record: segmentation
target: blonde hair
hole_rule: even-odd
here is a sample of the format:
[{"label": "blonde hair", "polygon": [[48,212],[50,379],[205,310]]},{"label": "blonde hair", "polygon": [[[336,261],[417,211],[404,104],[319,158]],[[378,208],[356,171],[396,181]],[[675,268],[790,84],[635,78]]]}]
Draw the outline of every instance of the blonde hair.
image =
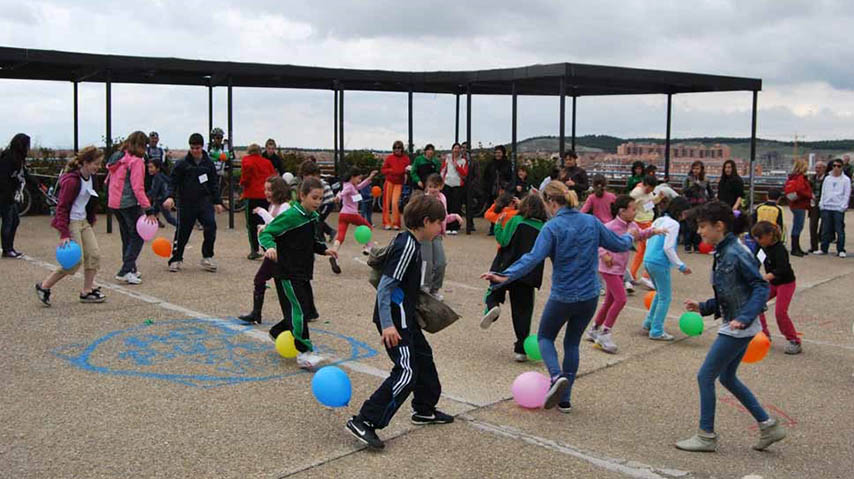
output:
[{"label": "blonde hair", "polygon": [[552,181],[547,184],[542,193],[544,201],[553,201],[562,206],[568,206],[574,208],[578,206],[579,202],[578,197],[575,191],[571,190],[563,183],[559,181]]},{"label": "blonde hair", "polygon": [[261,153],[261,148],[258,144],[254,143],[251,143],[247,148],[247,155],[260,155]]},{"label": "blonde hair", "polygon": [[806,160],[802,159],[797,159],[794,163],[792,169],[792,174],[805,174],[808,170],[808,166]]},{"label": "blonde hair", "polygon": [[63,173],[79,170],[84,164],[102,160],[104,156],[103,151],[93,146],[88,146],[80,150],[76,156],[67,163]]}]

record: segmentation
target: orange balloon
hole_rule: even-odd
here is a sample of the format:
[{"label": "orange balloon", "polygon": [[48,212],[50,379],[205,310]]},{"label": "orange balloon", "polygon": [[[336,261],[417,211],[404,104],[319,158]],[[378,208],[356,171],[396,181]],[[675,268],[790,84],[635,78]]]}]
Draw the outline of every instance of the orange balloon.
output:
[{"label": "orange balloon", "polygon": [[650,310],[652,302],[653,302],[656,294],[655,291],[648,291],[644,297],[644,303],[647,310]]},{"label": "orange balloon", "polygon": [[741,362],[749,363],[753,363],[761,361],[766,356],[770,349],[771,343],[768,337],[764,333],[760,331],[750,342]]},{"label": "orange balloon", "polygon": [[700,253],[704,254],[708,254],[712,252],[714,249],[714,247],[708,243],[702,242],[699,245],[698,249]]},{"label": "orange balloon", "polygon": [[377,186],[373,186],[371,190],[371,193],[374,198],[378,198],[382,195],[382,191],[381,187]]},{"label": "orange balloon", "polygon": [[151,243],[152,249],[156,255],[166,258],[171,257],[171,243],[166,238],[162,237],[158,237]]},{"label": "orange balloon", "polygon": [[224,152],[220,154],[219,159],[219,160],[223,162],[227,160],[227,156],[225,152]]}]

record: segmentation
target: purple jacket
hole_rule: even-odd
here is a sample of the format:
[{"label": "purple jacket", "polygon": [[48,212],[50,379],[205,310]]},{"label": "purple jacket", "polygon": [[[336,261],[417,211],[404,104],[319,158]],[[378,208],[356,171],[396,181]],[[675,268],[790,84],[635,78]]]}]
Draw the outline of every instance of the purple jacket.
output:
[{"label": "purple jacket", "polygon": [[[78,169],[66,173],[61,176],[59,180],[60,189],[54,217],[50,225],[60,232],[60,239],[71,238],[69,228],[71,208],[80,191],[82,181],[82,177]],[[91,198],[86,207],[87,221],[93,226],[96,219],[95,209],[96,201]]]},{"label": "purple jacket", "polygon": [[[621,252],[616,252],[610,251],[602,247],[598,247],[599,261],[598,272],[622,276],[625,272],[629,257],[629,251]],[[651,227],[641,230],[634,221],[628,223],[618,216],[605,224],[605,227],[619,236],[626,234],[631,229],[639,231],[640,235],[639,240],[644,240],[653,235],[654,229]],[[605,254],[609,254],[612,258],[612,264],[609,268],[605,263],[602,258]]]}]

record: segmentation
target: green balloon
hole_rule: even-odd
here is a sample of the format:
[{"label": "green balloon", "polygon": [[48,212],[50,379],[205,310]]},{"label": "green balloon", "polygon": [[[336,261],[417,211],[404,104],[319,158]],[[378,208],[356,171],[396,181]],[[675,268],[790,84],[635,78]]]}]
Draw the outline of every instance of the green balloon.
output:
[{"label": "green balloon", "polygon": [[679,326],[681,331],[688,336],[698,336],[702,334],[704,328],[704,324],[701,316],[696,312],[687,312],[682,314],[679,320]]},{"label": "green balloon", "polygon": [[540,352],[538,343],[538,339],[536,335],[530,335],[524,340],[523,347],[526,354],[529,360],[534,361],[538,361],[542,359]]},{"label": "green balloon", "polygon": [[364,225],[360,225],[355,229],[354,234],[355,239],[357,243],[361,244],[365,244],[370,241],[372,236],[372,232],[370,227]]}]

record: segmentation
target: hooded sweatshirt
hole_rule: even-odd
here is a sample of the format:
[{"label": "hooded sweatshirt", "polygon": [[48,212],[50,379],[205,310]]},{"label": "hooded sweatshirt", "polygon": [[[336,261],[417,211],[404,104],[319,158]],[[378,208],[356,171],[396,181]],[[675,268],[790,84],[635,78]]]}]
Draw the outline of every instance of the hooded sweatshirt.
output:
[{"label": "hooded sweatshirt", "polygon": [[410,165],[410,158],[406,155],[397,156],[393,154],[387,156],[382,166],[381,171],[387,181],[393,184],[403,185],[405,181],[406,171],[406,167]]},{"label": "hooded sweatshirt", "polygon": [[122,209],[139,205],[146,210],[151,210],[151,205],[145,193],[145,167],[143,159],[124,151],[123,154],[118,161],[114,161],[115,155],[109,161],[107,167],[109,173],[108,206],[114,209]]},{"label": "hooded sweatshirt", "polygon": [[0,156],[0,204],[10,204],[14,202],[16,193],[24,183],[26,178],[25,159],[29,148],[30,138],[26,134],[20,133],[13,137],[8,148],[4,150]]}]

